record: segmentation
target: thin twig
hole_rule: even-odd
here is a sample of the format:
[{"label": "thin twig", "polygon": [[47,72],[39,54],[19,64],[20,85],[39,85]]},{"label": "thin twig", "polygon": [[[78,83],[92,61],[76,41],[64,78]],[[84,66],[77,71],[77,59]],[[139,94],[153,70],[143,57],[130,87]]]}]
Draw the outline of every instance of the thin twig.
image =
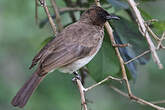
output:
[{"label": "thin twig", "polygon": [[61,8],[59,9],[60,13],[73,11],[83,11],[87,10],[87,8],[83,8],[75,7],[74,8],[68,7],[64,7],[66,8]]},{"label": "thin twig", "polygon": [[[64,0],[66,5],[66,6],[71,7],[75,7],[75,6],[72,0]],[[69,12],[69,14],[73,22],[76,22],[76,16],[75,18],[74,12],[70,11],[72,12]]]},{"label": "thin twig", "polygon": [[[81,7],[67,7],[63,8],[59,8],[60,13],[68,12],[75,11],[84,11],[88,9],[88,8],[83,7],[85,8]],[[107,8],[111,8],[111,6],[110,5],[103,7],[106,9]]]},{"label": "thin twig", "polygon": [[161,45],[163,40],[164,40],[165,36],[165,32],[163,32],[162,37],[161,36],[160,41],[158,41],[157,49],[159,49]]},{"label": "thin twig", "polygon": [[[142,99],[138,98],[132,94],[129,82],[128,83],[128,78],[127,77],[125,68],[123,59],[122,58],[119,51],[118,47],[115,47],[115,50],[120,63],[121,68],[122,72],[122,76],[124,80],[126,83],[127,88],[128,90],[128,94],[129,98],[130,98],[136,101],[140,101],[142,103],[146,105],[148,105],[159,110],[165,110],[164,108],[158,106],[146,101]],[[114,41],[113,31],[111,27],[107,21],[105,24],[105,26],[109,35],[110,39],[112,43],[112,44],[116,44],[115,39]],[[95,0],[97,6],[101,6],[99,0]]]},{"label": "thin twig", "polygon": [[141,29],[142,33],[145,37],[150,47],[150,48],[154,62],[155,62],[161,70],[163,67],[163,65],[162,65],[158,56],[156,52],[156,48],[153,43],[145,26],[144,21],[144,20],[141,15],[139,10],[138,9],[136,4],[134,0],[127,0],[130,6],[135,14],[139,25]]},{"label": "thin twig", "polygon": [[[158,106],[150,102],[144,100],[135,96],[131,96],[133,97],[131,99],[140,104],[146,105],[150,105],[149,106],[154,108],[158,110],[165,110],[165,108]],[[110,85],[109,87],[113,89],[115,91],[123,96],[127,97],[128,99],[129,97],[130,96],[126,93],[113,86]]]},{"label": "thin twig", "polygon": [[[136,60],[141,57],[151,52],[151,50],[147,50],[145,51],[139,55],[124,63],[125,64],[131,63],[131,62]],[[161,49],[165,49],[163,45],[160,45],[159,48],[156,48],[156,51]]]},{"label": "thin twig", "polygon": [[148,31],[153,37],[156,41],[160,41],[160,39],[152,30],[146,23],[145,25]]},{"label": "thin twig", "polygon": [[63,28],[61,21],[61,19],[59,11],[57,6],[55,0],[51,0],[52,5],[54,10],[54,12],[56,16],[56,22],[59,28],[60,33],[61,32]]},{"label": "thin twig", "polygon": [[[88,9],[88,8],[83,7],[85,8],[81,7],[63,7],[65,8],[60,8],[58,9],[60,13],[68,12],[73,11],[84,11]],[[52,7],[53,9],[53,6],[47,5],[47,7],[51,9]],[[42,6],[37,4],[38,7],[40,7]]]},{"label": "thin twig", "polygon": [[165,100],[162,100],[158,101],[152,101],[153,104],[161,104],[165,103]]},{"label": "thin twig", "polygon": [[81,103],[84,109],[84,110],[88,110],[87,107],[87,105],[85,99],[84,88],[80,80],[76,78],[76,82],[78,86],[80,93],[81,99]]},{"label": "thin twig", "polygon": [[145,24],[150,25],[152,24],[150,23],[157,22],[158,22],[158,19],[152,19],[145,21]]},{"label": "thin twig", "polygon": [[52,18],[50,14],[47,6],[45,0],[39,0],[41,5],[44,9],[46,14],[47,14],[49,21],[50,24],[54,34],[55,35],[57,31],[55,30],[57,30],[56,27],[55,23],[54,23]]},{"label": "thin twig", "polygon": [[86,92],[90,90],[99,85],[100,85],[110,79],[118,81],[121,83],[123,82],[121,82],[122,80],[121,79],[110,76],[107,77],[101,81],[85,89],[85,93]]},{"label": "thin twig", "polygon": [[132,63],[130,62],[134,61],[139,58],[152,51],[148,50],[139,55],[124,63],[125,64]]},{"label": "thin twig", "polygon": [[[159,46],[158,45],[156,49],[160,48],[158,47],[162,47],[164,46],[160,43],[164,40],[162,39],[160,39],[152,30],[148,25],[149,23],[154,21],[154,22],[158,21],[155,19],[153,19],[149,21],[145,21],[145,25],[148,31],[157,42]],[[160,40],[161,40],[161,41],[160,42]]]},{"label": "thin twig", "polygon": [[125,97],[129,98],[128,94],[122,91],[115,87],[111,85],[109,85],[109,87],[118,93]]},{"label": "thin twig", "polygon": [[[132,63],[130,62],[134,61],[139,58],[152,51],[150,50],[148,50],[144,52],[139,55],[124,63],[125,64]],[[162,36],[158,42],[158,44],[156,50],[158,50],[162,48],[163,50],[164,48],[162,44],[161,44],[165,37],[165,31],[162,35]]]},{"label": "thin twig", "polygon": [[[132,94],[129,82],[128,81],[127,75],[126,74],[126,70],[124,64],[124,62],[120,54],[118,47],[114,47],[118,58],[119,60],[122,72],[122,76],[124,81],[126,82],[126,84],[130,98],[132,95]],[[115,39],[114,41],[113,31],[109,23],[107,22],[106,21],[105,26],[106,28],[110,38],[112,44],[116,44]],[[97,6],[101,6],[99,0],[95,0]]]}]

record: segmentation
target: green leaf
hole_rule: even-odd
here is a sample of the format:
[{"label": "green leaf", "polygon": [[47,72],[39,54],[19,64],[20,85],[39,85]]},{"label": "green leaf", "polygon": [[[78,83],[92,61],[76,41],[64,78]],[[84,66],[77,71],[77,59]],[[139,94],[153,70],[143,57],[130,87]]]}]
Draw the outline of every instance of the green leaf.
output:
[{"label": "green leaf", "polygon": [[[134,57],[149,49],[147,43],[146,39],[143,37],[139,31],[138,26],[134,23],[127,20],[121,17],[120,16],[120,20],[116,21],[112,21],[111,23],[113,27],[119,36],[122,42],[124,43],[128,43],[132,46],[126,47],[129,51],[129,53],[132,53],[132,57]],[[150,58],[147,56],[143,57],[141,57],[144,61],[145,59],[147,60]]]},{"label": "green leaf", "polygon": [[111,75],[115,75],[120,71],[120,67],[119,62],[115,53],[115,51],[110,42],[109,37],[107,34],[105,34],[104,41],[102,45],[102,47],[98,54],[95,57],[87,66],[89,72],[91,76],[95,81],[99,81],[104,79],[106,76]]},{"label": "green leaf", "polygon": [[[138,26],[132,22],[129,21],[121,17],[120,16],[120,20],[116,21],[112,21],[111,23],[114,29],[114,34],[116,42],[121,44],[125,43],[129,43],[131,46],[123,48],[119,48],[121,55],[124,61],[127,61],[139,55],[145,51],[148,50],[148,46],[146,41],[144,37],[141,34],[138,29]],[[136,69],[137,62],[139,62],[141,64],[146,64],[148,61],[150,57],[149,53],[148,55],[143,56],[132,62],[128,64],[127,63],[127,67],[133,78],[135,79],[136,77],[137,72]]]},{"label": "green leaf", "polygon": [[144,19],[145,20],[149,20],[153,19],[148,13],[141,8],[138,8],[140,11]]},{"label": "green leaf", "polygon": [[52,36],[47,38],[42,42],[40,47],[42,48],[43,47],[50,41],[55,37]]},{"label": "green leaf", "polygon": [[165,30],[165,21],[160,21],[153,23],[154,29],[156,32],[157,33],[161,35]]}]

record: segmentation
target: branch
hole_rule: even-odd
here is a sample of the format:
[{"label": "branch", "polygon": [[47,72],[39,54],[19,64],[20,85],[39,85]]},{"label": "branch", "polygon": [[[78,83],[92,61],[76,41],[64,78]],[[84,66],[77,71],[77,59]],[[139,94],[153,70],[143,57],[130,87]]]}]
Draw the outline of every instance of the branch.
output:
[{"label": "branch", "polygon": [[53,31],[54,35],[56,34],[56,29],[57,31],[56,27],[55,23],[54,23],[52,18],[50,14],[47,6],[45,0],[39,0],[41,5],[44,9],[46,14],[47,14],[49,21],[50,24]]},{"label": "branch", "polygon": [[[84,11],[88,9],[89,8],[81,7],[64,7],[66,8],[61,8],[59,9],[60,13],[68,12],[75,11]],[[110,7],[112,6],[108,5],[103,8],[112,8]]]},{"label": "branch", "polygon": [[116,78],[115,78],[111,76],[109,76],[107,77],[101,81],[85,89],[85,93],[86,92],[90,90],[99,85],[100,85],[110,79],[118,81],[121,83],[123,83],[121,81],[123,80]]},{"label": "branch", "polygon": [[89,110],[87,108],[87,104],[86,104],[84,90],[85,90],[81,82],[78,78],[76,78],[76,82],[78,86],[80,93],[81,99],[81,103],[84,109],[85,110]]},{"label": "branch", "polygon": [[153,104],[161,104],[165,103],[165,100],[162,100],[158,101],[152,101]]},{"label": "branch", "polygon": [[88,9],[86,8],[73,7],[75,8],[67,7],[65,7],[67,8],[61,8],[59,9],[60,13],[68,12],[75,11],[84,11]]},{"label": "branch", "polygon": [[[134,95],[131,99],[140,104],[152,106],[151,107],[158,109],[156,110],[165,110],[165,108],[155,105],[149,102],[135,96]],[[129,98],[129,95],[126,93],[113,86],[108,86],[118,93],[125,97]]]},{"label": "branch", "polygon": [[159,38],[152,30],[149,26],[150,23],[151,25],[151,22],[157,22],[159,20],[155,19],[152,19],[148,21],[145,21],[145,25],[148,31],[156,41],[157,41],[161,40]]},{"label": "branch", "polygon": [[[84,88],[79,78],[78,78],[75,78],[75,80],[78,86],[80,93],[81,99],[81,103],[83,106],[84,110],[87,110],[87,105],[85,99],[85,92],[87,92],[92,89],[96,87],[97,86],[101,85],[102,84],[110,79],[118,81],[121,83],[123,83],[121,81],[123,80],[116,78],[115,78],[111,76],[106,77],[104,80],[103,80],[87,88]],[[73,73],[77,76],[78,75],[78,77],[80,76],[77,74],[77,73]]]},{"label": "branch", "polygon": [[155,49],[159,49],[162,45],[162,42],[165,38],[165,32],[163,32],[162,36],[158,42],[157,48]]},{"label": "branch", "polygon": [[[152,107],[157,109],[158,110],[165,110],[165,108],[161,107],[158,106],[144,100],[137,97],[132,94],[129,82],[128,81],[127,75],[126,74],[126,70],[124,64],[124,62],[120,54],[118,47],[114,47],[118,58],[119,60],[122,72],[122,75],[123,79],[126,83],[127,88],[128,92],[127,96],[131,99],[135,100],[136,102],[140,102],[146,105],[148,105]],[[110,39],[112,43],[112,44],[116,44],[115,39],[114,41],[113,31],[111,27],[107,21],[105,24],[105,26],[109,35]],[[99,0],[95,0],[96,4],[96,5],[101,7]]]},{"label": "branch", "polygon": [[[75,7],[75,6],[72,1],[73,0],[64,0],[66,5],[67,6],[71,7]],[[76,18],[74,14],[75,13],[71,11],[70,13],[69,11],[69,14],[73,22],[76,22]]]},{"label": "branch", "polygon": [[134,61],[139,58],[152,51],[148,50],[135,57],[128,61],[123,64],[125,64],[132,63],[130,62]]},{"label": "branch", "polygon": [[156,48],[153,43],[145,26],[144,21],[144,20],[141,15],[140,12],[137,7],[135,2],[133,1],[135,0],[127,0],[129,4],[136,16],[139,26],[139,29],[142,31],[140,31],[142,34],[146,39],[150,47],[150,48],[154,62],[155,62],[161,70],[163,67],[163,65],[162,65],[158,56],[156,52]]},{"label": "branch", "polygon": [[[87,10],[89,8],[84,7],[78,8],[80,7],[66,7],[64,8],[60,8],[58,9],[60,14],[62,15],[63,14],[68,12],[81,11],[79,12]],[[41,21],[40,26],[40,28],[44,26],[48,21],[48,18],[44,19],[46,20]],[[112,7],[108,5],[103,8],[108,8]],[[54,14],[52,17],[53,19],[57,17],[55,15]],[[46,7],[51,8],[53,7],[51,6],[47,7],[49,6]],[[38,6],[40,6],[39,4]]]},{"label": "branch", "polygon": [[[132,94],[129,82],[128,81],[127,75],[126,74],[126,70],[124,64],[124,62],[120,54],[118,47],[114,47],[118,58],[119,60],[122,72],[122,75],[123,79],[126,83],[126,84],[130,98],[132,95]],[[114,41],[113,31],[109,23],[107,22],[106,21],[105,26],[106,28],[110,38],[112,45],[116,44],[115,39]],[[96,5],[101,7],[99,0],[95,0]]]},{"label": "branch", "polygon": [[61,19],[59,11],[55,1],[53,0],[51,0],[52,6],[53,6],[54,12],[56,16],[56,22],[59,28],[60,33],[61,32],[63,28],[61,21]]},{"label": "branch", "polygon": [[[162,42],[165,38],[165,31],[162,35],[162,36],[157,42],[158,44],[156,48],[156,51],[162,49],[160,48],[165,49],[163,45],[162,46]],[[152,51],[150,50],[148,50],[144,52],[139,55],[124,63],[125,64],[131,63],[133,61],[141,57],[150,52]]]}]

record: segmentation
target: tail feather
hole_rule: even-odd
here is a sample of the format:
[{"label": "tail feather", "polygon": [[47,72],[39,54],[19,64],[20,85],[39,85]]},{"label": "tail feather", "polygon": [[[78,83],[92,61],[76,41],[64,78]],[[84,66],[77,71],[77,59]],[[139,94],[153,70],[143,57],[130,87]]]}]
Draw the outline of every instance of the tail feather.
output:
[{"label": "tail feather", "polygon": [[38,74],[34,73],[30,78],[23,86],[17,93],[15,97],[12,99],[11,104],[14,106],[20,107],[20,108],[24,107],[30,97],[35,89],[36,89],[41,81],[44,77],[45,76],[40,77],[42,76],[38,76]]}]

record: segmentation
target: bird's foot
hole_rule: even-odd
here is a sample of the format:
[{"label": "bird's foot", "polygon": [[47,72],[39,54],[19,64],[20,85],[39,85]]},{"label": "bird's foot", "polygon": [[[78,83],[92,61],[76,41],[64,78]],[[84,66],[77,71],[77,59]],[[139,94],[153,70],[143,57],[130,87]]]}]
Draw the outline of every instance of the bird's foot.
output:
[{"label": "bird's foot", "polygon": [[72,73],[76,76],[71,80],[74,81],[77,79],[81,81],[82,78],[81,77],[78,73],[77,71]]}]

